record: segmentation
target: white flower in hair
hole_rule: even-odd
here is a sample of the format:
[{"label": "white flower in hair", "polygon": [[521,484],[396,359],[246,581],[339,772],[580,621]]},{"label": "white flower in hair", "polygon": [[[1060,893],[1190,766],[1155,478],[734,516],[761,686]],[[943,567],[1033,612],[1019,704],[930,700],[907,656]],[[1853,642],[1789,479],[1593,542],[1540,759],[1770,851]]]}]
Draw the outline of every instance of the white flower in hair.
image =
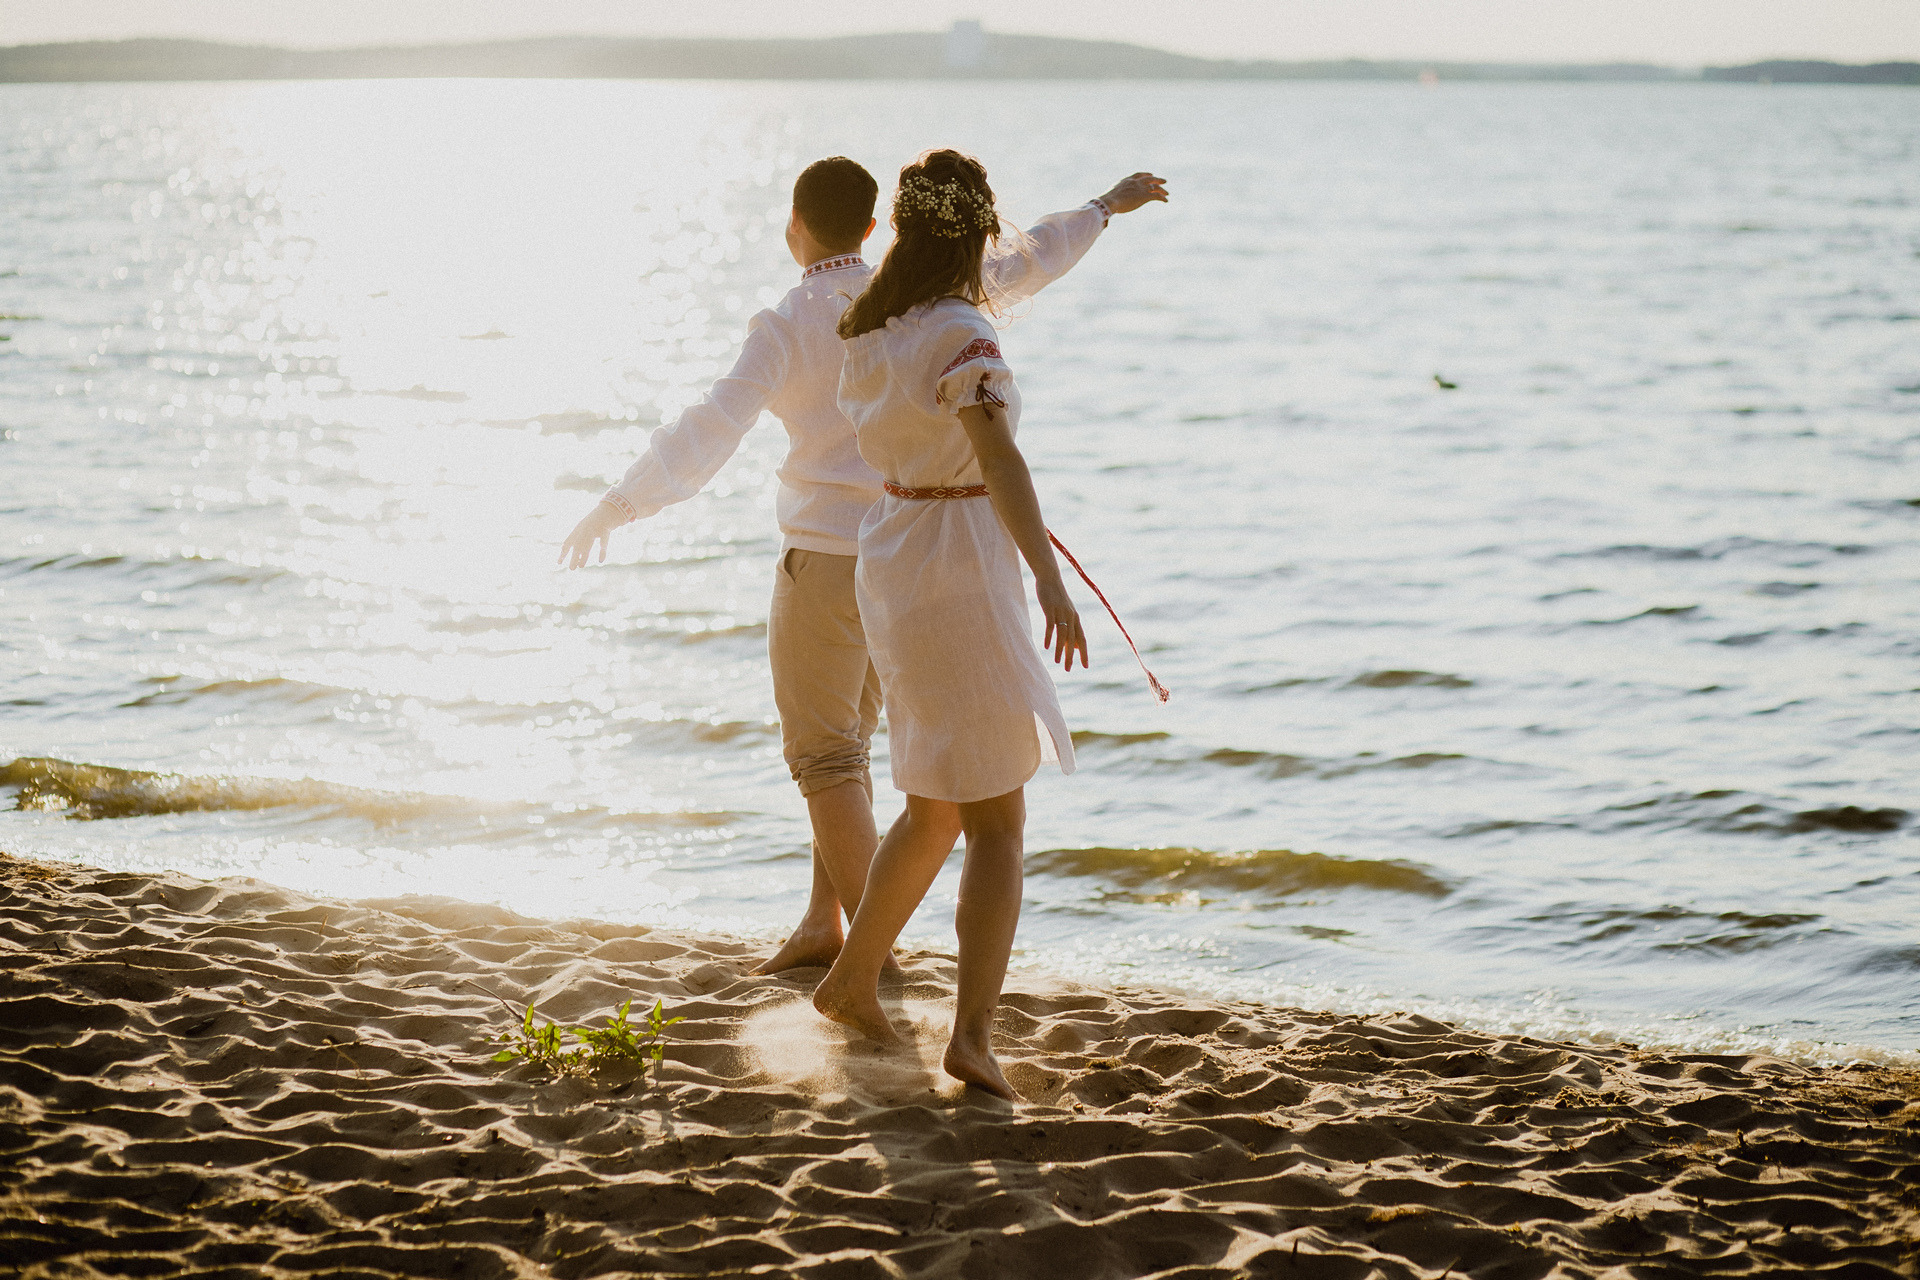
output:
[{"label": "white flower in hair", "polygon": [[991,230],[998,225],[998,217],[990,200],[979,191],[956,180],[936,183],[921,175],[914,175],[901,182],[894,201],[895,220],[900,226],[917,225],[944,238],[960,238],[974,232]]}]

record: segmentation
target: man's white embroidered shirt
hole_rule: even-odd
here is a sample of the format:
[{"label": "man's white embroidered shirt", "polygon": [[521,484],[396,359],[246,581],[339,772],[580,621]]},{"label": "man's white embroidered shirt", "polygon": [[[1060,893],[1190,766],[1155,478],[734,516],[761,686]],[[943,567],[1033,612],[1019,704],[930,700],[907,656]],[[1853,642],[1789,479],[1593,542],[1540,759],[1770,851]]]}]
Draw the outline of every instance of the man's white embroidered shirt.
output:
[{"label": "man's white embroidered shirt", "polygon": [[[647,449],[602,499],[636,520],[696,495],[732,456],[763,411],[771,411],[787,429],[791,444],[780,468],[777,519],[783,535],[782,551],[791,548],[854,556],[861,518],[881,495],[881,477],[859,456],[854,429],[835,403],[845,351],[835,327],[848,302],[866,288],[874,269],[855,254],[811,263],[799,284],[776,305],[754,315],[733,368],[672,424],[653,431]],[[1043,218],[1004,253],[990,257],[983,273],[995,297],[1013,301],[1028,297],[1069,270],[1089,249],[1109,218],[1098,201]]]}]

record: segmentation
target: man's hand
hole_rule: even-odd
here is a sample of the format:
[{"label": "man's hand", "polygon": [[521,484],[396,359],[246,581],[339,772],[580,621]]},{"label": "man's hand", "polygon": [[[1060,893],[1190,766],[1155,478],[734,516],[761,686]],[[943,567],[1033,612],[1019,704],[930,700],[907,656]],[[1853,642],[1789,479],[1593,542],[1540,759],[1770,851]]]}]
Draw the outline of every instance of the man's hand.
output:
[{"label": "man's hand", "polygon": [[576,569],[587,563],[597,542],[599,550],[598,561],[604,563],[611,532],[626,522],[624,517],[611,503],[600,502],[580,520],[562,544],[558,562],[567,568]]},{"label": "man's hand", "polygon": [[1133,211],[1152,201],[1166,202],[1165,180],[1150,173],[1139,172],[1121,180],[1099,198],[1114,215]]}]

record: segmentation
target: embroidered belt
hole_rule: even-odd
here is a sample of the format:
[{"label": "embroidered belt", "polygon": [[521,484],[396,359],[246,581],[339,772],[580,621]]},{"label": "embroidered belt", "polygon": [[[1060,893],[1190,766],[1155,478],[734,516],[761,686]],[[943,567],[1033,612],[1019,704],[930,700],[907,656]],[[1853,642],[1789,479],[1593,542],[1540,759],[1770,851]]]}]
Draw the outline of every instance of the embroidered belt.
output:
[{"label": "embroidered belt", "polygon": [[970,498],[987,496],[989,490],[985,484],[962,486],[944,486],[929,488],[910,488],[897,485],[890,481],[883,481],[883,487],[886,492],[896,497],[921,500]]},{"label": "embroidered belt", "polygon": [[[1102,591],[1052,530],[1046,532],[1051,543],[1065,558],[1104,606],[1132,650],[1158,700],[1162,703],[1169,701],[1170,693],[1158,680],[1147,666],[1129,632]],[[984,484],[964,486],[944,486],[929,488],[910,488],[883,481],[884,492],[899,498],[921,500],[956,499],[988,496],[988,487]]]}]

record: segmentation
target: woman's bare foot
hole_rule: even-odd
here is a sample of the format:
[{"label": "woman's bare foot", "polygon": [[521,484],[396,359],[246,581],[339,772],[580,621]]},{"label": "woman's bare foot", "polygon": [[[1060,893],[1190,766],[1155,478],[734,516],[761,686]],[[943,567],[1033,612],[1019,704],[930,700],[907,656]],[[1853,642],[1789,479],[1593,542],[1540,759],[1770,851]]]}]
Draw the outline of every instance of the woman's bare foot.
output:
[{"label": "woman's bare foot", "polygon": [[829,931],[810,928],[803,923],[785,941],[774,955],[749,971],[756,975],[766,975],[801,967],[830,967],[838,956],[845,940],[838,929]]},{"label": "woman's bare foot", "polygon": [[979,1088],[1009,1101],[1017,1101],[1017,1096],[1002,1074],[988,1039],[972,1036],[963,1036],[957,1029],[949,1042],[942,1064],[947,1073],[971,1086]]},{"label": "woman's bare foot", "polygon": [[865,990],[830,971],[816,989],[812,1002],[818,1012],[830,1020],[853,1028],[868,1038],[887,1045],[895,1045],[901,1042],[879,1002],[876,990],[870,986]]}]

